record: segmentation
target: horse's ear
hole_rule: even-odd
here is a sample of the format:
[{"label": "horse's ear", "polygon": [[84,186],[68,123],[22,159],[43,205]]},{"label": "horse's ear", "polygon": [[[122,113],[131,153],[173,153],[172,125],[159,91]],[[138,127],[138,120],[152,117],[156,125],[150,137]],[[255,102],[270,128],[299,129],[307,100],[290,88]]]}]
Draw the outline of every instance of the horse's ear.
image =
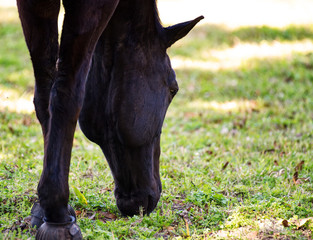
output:
[{"label": "horse's ear", "polygon": [[166,43],[165,43],[167,48],[171,46],[173,44],[178,40],[182,38],[187,35],[192,28],[201,20],[205,17],[201,16],[193,20],[181,23],[165,28],[164,27],[166,39]]}]

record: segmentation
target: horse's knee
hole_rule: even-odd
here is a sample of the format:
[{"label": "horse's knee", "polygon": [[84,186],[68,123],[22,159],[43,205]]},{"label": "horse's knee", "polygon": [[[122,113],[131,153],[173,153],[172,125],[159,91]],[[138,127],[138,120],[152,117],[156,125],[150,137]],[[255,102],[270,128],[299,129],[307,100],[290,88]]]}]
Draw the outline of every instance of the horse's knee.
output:
[{"label": "horse's knee", "polygon": [[84,86],[68,86],[61,83],[56,82],[53,86],[51,90],[50,99],[50,112],[52,116],[60,118],[75,124],[78,118],[79,113],[82,107],[84,96]]}]

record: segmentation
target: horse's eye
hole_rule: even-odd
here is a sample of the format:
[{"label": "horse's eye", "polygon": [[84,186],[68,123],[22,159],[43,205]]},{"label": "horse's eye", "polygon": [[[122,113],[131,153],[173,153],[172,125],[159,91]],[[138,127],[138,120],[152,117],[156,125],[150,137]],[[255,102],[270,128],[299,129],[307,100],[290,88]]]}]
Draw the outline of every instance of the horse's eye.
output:
[{"label": "horse's eye", "polygon": [[172,98],[176,95],[179,89],[178,84],[176,80],[176,76],[174,70],[170,68],[169,76],[168,77],[167,82],[170,93]]},{"label": "horse's eye", "polygon": [[170,90],[170,91],[172,98],[177,94],[178,90],[178,88],[174,88]]}]

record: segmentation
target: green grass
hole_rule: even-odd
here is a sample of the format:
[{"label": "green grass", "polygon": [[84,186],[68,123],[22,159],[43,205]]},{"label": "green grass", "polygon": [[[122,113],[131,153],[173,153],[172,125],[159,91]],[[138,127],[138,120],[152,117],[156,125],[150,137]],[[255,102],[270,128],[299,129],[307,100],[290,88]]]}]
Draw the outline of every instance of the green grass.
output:
[{"label": "green grass", "polygon": [[[238,68],[217,70],[184,68],[176,70],[180,91],[170,107],[163,129],[160,173],[162,178],[163,192],[157,208],[150,216],[123,218],[118,212],[113,194],[114,184],[109,168],[99,148],[91,143],[77,130],[73,148],[70,183],[82,192],[89,204],[84,204],[77,197],[71,187],[70,204],[77,210],[79,223],[84,239],[181,239],[189,237],[193,239],[246,239],[253,233],[260,239],[311,239],[313,225],[309,220],[301,227],[298,220],[313,217],[313,190],[312,177],[313,160],[313,54],[295,53],[289,56],[266,59],[251,59]],[[34,113],[26,114],[0,109],[0,239],[33,239],[35,232],[29,226],[30,209],[36,198],[36,187],[42,169],[43,145],[40,127]],[[293,26],[283,29],[264,27],[241,28],[232,30],[204,25],[197,28],[190,37],[182,41],[170,51],[171,57],[182,56],[191,59],[207,60],[202,53],[208,49],[226,49],[234,45],[234,39],[255,44],[274,41],[289,42],[300,40],[312,41],[312,26]],[[0,26],[0,87],[5,90],[14,91],[20,96],[33,91],[33,80],[31,66],[19,23],[1,21]],[[282,226],[281,220],[288,220],[289,227]],[[302,168],[296,166],[304,160]],[[299,178],[293,177],[296,171]]]},{"label": "green grass", "polygon": [[207,60],[211,57],[207,54],[208,50],[222,50],[234,46],[238,43],[257,43],[268,42],[266,43],[280,42],[284,43],[294,41],[299,41],[313,38],[313,25],[291,25],[287,27],[281,28],[265,26],[246,27],[242,27],[233,30],[221,25],[200,25],[190,33],[188,38],[177,44],[181,47],[175,47],[169,50],[171,54],[185,58],[196,60]]}]

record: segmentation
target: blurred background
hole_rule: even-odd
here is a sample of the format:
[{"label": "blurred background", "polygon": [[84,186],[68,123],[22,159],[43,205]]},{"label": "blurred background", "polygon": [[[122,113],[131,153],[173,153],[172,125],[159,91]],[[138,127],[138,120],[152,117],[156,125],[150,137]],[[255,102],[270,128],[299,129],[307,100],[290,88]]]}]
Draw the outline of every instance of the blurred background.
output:
[{"label": "blurred background", "polygon": [[[197,68],[211,70],[239,67],[243,63],[252,58],[283,57],[295,52],[309,52],[313,50],[312,34],[313,14],[313,1],[307,0],[240,0],[236,1],[228,0],[215,1],[211,0],[159,0],[158,5],[161,20],[165,26],[189,20],[201,15],[205,17],[198,26],[185,41],[178,42],[175,46],[176,51],[171,51],[173,68]],[[33,111],[31,97],[25,92],[11,103],[9,96],[14,96],[13,92],[5,93],[3,87],[0,96],[0,107],[16,108],[20,111]],[[6,23],[15,23],[14,28],[19,29],[17,13],[14,0],[0,0],[0,26]],[[29,69],[24,68],[22,73],[4,71],[1,76],[0,83],[6,82],[5,78],[10,78],[13,82],[19,73],[30,78],[32,74]],[[3,38],[2,48],[7,50],[11,43]],[[60,15],[59,25],[62,27],[63,11]],[[194,39],[193,43],[188,49],[188,39]],[[7,64],[2,56],[2,69]],[[23,63],[28,64],[29,60],[24,59]],[[192,59],[186,56],[189,51]],[[2,51],[3,56],[11,53],[6,53]],[[2,26],[2,32],[6,31]],[[24,44],[21,39],[20,45]],[[178,49],[184,47],[183,51]]]}]

